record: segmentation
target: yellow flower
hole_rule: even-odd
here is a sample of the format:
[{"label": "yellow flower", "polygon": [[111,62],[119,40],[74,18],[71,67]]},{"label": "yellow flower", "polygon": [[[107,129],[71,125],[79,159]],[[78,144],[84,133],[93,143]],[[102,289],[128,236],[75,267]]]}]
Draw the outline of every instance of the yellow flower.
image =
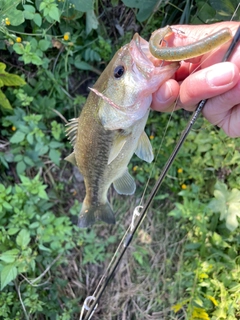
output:
[{"label": "yellow flower", "polygon": [[189,299],[186,299],[172,306],[172,310],[176,313],[181,309],[182,309],[184,305],[186,305],[189,301]]},{"label": "yellow flower", "polygon": [[16,40],[17,43],[21,43],[22,41],[21,37],[17,37]]},{"label": "yellow flower", "polygon": [[181,169],[180,167],[177,172],[180,173],[184,172],[183,171],[182,167]]},{"label": "yellow flower", "polygon": [[172,310],[176,313],[184,306],[180,303],[179,303],[177,304],[173,306],[172,305]]},{"label": "yellow flower", "polygon": [[151,139],[149,140],[151,140],[155,139],[154,138],[153,134],[152,136],[151,134],[149,138]]},{"label": "yellow flower", "polygon": [[208,315],[204,309],[195,307],[194,306],[192,315],[191,319],[201,320],[200,319],[208,320],[210,319]]},{"label": "yellow flower", "polygon": [[16,131],[16,127],[14,126],[13,125],[11,129],[13,130],[11,131]]},{"label": "yellow flower", "polygon": [[219,303],[218,302],[213,296],[207,295],[206,294],[206,298],[212,301],[212,303],[216,306],[218,306]]},{"label": "yellow flower", "polygon": [[65,41],[68,41],[70,37],[70,33],[68,32],[67,31],[64,35],[64,37],[63,37]]},{"label": "yellow flower", "polygon": [[186,184],[182,184],[181,187],[183,190],[187,189],[187,185]]},{"label": "yellow flower", "polygon": [[11,24],[9,18],[5,18],[5,23],[6,25],[10,25]]},{"label": "yellow flower", "polygon": [[138,168],[138,166],[134,166],[133,169],[133,171],[136,171]]}]

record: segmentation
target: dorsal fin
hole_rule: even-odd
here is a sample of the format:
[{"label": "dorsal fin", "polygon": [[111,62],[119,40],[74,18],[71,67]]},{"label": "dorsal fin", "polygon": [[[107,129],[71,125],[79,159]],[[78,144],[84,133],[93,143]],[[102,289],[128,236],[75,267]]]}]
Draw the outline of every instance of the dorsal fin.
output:
[{"label": "dorsal fin", "polygon": [[73,147],[75,145],[77,136],[78,124],[78,118],[72,118],[74,119],[70,119],[66,126],[67,126],[66,131],[65,130],[66,134],[66,135],[70,141]]}]

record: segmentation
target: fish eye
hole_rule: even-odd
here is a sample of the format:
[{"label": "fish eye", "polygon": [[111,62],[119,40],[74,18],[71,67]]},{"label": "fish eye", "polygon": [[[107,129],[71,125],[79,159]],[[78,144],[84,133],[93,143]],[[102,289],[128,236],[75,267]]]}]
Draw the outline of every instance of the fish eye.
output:
[{"label": "fish eye", "polygon": [[114,70],[114,76],[115,78],[119,78],[123,76],[125,70],[124,66],[121,65],[117,66]]}]

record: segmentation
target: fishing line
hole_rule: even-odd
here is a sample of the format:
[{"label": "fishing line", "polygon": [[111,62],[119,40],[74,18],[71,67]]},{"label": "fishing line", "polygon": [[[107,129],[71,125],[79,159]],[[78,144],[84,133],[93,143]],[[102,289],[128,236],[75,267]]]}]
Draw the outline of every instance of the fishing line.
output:
[{"label": "fishing line", "polygon": [[240,6],[240,2],[239,2],[230,20],[231,21],[232,21],[238,10]]},{"label": "fishing line", "polygon": [[[132,240],[134,235],[144,219],[146,215],[147,211],[161,184],[175,158],[193,126],[208,100],[209,99],[204,99],[198,104],[197,108],[190,119],[188,123],[168,160],[163,168],[158,180],[152,190],[146,202],[141,211],[138,219],[134,226],[130,232],[126,233],[121,242],[121,247],[119,244],[119,256],[115,255],[116,259],[111,268],[112,269],[108,268],[103,280],[103,276],[100,282],[103,282],[102,286],[98,285],[99,290],[95,290],[94,296],[90,296],[93,301],[90,307],[86,305],[86,299],[85,302],[85,310],[87,310],[86,317],[83,318],[84,308],[82,310],[80,319],[89,320],[92,316],[101,297],[107,286],[109,282],[113,277],[116,270],[125,252],[129,246]],[[222,61],[227,61],[240,39],[240,27],[238,27],[237,31]],[[130,228],[129,226],[128,232]]]},{"label": "fishing line", "polygon": [[[174,113],[177,102],[175,102],[174,105],[173,110],[172,110],[170,115],[162,137],[160,145],[157,150],[156,156],[154,158],[155,162],[157,160],[160,152],[161,151],[164,140],[167,134],[167,131],[169,127],[170,123],[172,119],[173,113]],[[152,177],[153,172],[156,167],[156,163],[153,163],[152,167],[151,165],[151,170],[149,174],[147,182],[144,188],[144,190],[142,194],[139,206],[142,206],[143,201],[145,196],[145,194],[150,183],[150,180]]]}]

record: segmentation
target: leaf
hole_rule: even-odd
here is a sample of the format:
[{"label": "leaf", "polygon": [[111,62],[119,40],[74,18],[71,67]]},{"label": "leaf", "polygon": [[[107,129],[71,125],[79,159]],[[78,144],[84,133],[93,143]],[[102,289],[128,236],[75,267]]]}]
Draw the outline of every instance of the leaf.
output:
[{"label": "leaf", "polygon": [[40,50],[45,51],[50,47],[51,43],[50,41],[43,39],[41,40],[40,40],[38,45],[39,45]]},{"label": "leaf", "polygon": [[12,5],[7,12],[7,14],[9,18],[10,22],[12,26],[17,26],[21,25],[24,21],[24,15],[23,11],[17,10],[15,6],[13,5]]},{"label": "leaf", "polygon": [[49,156],[52,161],[57,165],[59,165],[60,161],[60,155],[61,155],[59,151],[55,149],[51,149],[49,153]]},{"label": "leaf", "polygon": [[57,148],[64,146],[63,145],[63,144],[57,141],[52,141],[49,143],[49,147],[54,149]]},{"label": "leaf", "polygon": [[22,43],[15,43],[13,46],[14,51],[18,54],[20,55],[24,54],[25,50],[24,52],[24,47]]},{"label": "leaf", "polygon": [[5,95],[2,91],[1,89],[0,91],[0,104],[2,108],[7,110],[11,110],[13,109],[9,101]]},{"label": "leaf", "polygon": [[32,133],[28,133],[26,139],[27,137],[27,141],[28,141],[30,145],[32,145],[34,141],[33,134]]},{"label": "leaf", "polygon": [[220,0],[222,1],[216,0],[210,0],[210,5],[215,9],[217,13],[220,17],[220,19],[229,20],[231,19],[237,5],[238,4],[237,1],[231,0]]},{"label": "leaf", "polygon": [[229,197],[228,201],[232,203],[235,202],[240,204],[240,191],[238,189],[234,188],[233,188],[229,196]]},{"label": "leaf", "polygon": [[34,18],[35,14],[31,12],[25,11],[24,10],[24,15],[25,19],[30,20],[32,20]]},{"label": "leaf", "polygon": [[33,20],[35,24],[39,27],[42,25],[42,18],[40,14],[38,13],[37,12],[34,16]]},{"label": "leaf", "polygon": [[5,201],[5,202],[2,203],[3,207],[7,210],[11,210],[12,208],[12,207],[9,203]]},{"label": "leaf", "polygon": [[4,63],[0,63],[0,79],[3,84],[3,85],[10,86],[20,86],[26,84],[26,83],[21,77],[17,75],[11,74],[5,71],[6,65]]},{"label": "leaf", "polygon": [[24,8],[26,12],[36,13],[34,12],[36,12],[35,8],[31,5],[23,5]]},{"label": "leaf", "polygon": [[43,0],[40,4],[39,9],[39,11],[41,11],[45,9],[47,5]]},{"label": "leaf", "polygon": [[40,250],[47,251],[47,252],[51,252],[51,250],[43,245],[42,244],[38,244],[40,245],[38,246]]},{"label": "leaf", "polygon": [[[19,230],[19,228],[15,227],[11,228],[8,229],[8,234],[11,235],[12,235],[16,234]],[[16,250],[18,250],[17,248]]]},{"label": "leaf", "polygon": [[23,159],[26,164],[30,166],[34,166],[34,161],[33,163],[32,159],[27,156],[23,156],[25,157]]},{"label": "leaf", "polygon": [[74,64],[76,68],[83,70],[92,70],[94,69],[91,65],[84,61],[80,61],[76,59],[75,58]]},{"label": "leaf", "polygon": [[199,1],[198,4],[198,13],[197,15],[192,17],[191,22],[194,24],[200,24],[203,22],[207,23],[208,21],[212,21],[213,17],[214,17],[216,12],[213,8],[213,7],[209,5],[209,4],[204,1]]},{"label": "leaf", "polygon": [[238,222],[237,217],[240,217],[240,203],[231,203],[229,206],[228,214],[226,218],[226,226],[230,231],[234,231],[238,226]]},{"label": "leaf", "polygon": [[29,244],[30,240],[31,240],[29,231],[25,229],[22,229],[19,233],[16,239],[17,244],[21,247],[22,250],[26,249],[28,244]]},{"label": "leaf", "polygon": [[23,159],[23,155],[21,154],[17,154],[14,158],[14,162],[18,162],[22,160]]},{"label": "leaf", "polygon": [[220,220],[226,219],[226,226],[230,231],[234,231],[238,226],[238,222],[237,217],[240,217],[240,192],[239,190],[235,188],[230,191],[227,188],[226,184],[220,182],[216,182],[214,194],[215,198],[209,204],[209,208],[213,210],[213,212],[219,212],[221,213]]},{"label": "leaf", "polygon": [[22,174],[26,169],[26,165],[23,161],[19,161],[21,162],[18,162],[16,168],[18,175]]},{"label": "leaf", "polygon": [[230,159],[229,165],[236,164],[238,164],[240,160],[240,152],[237,150],[235,150],[233,156],[231,156],[231,161]]},{"label": "leaf", "polygon": [[17,269],[15,265],[8,265],[4,267],[3,268],[1,271],[1,290],[10,282],[16,278],[17,276]]},{"label": "leaf", "polygon": [[60,15],[59,10],[56,5],[57,4],[53,4],[51,7],[51,8],[48,14],[52,19],[58,22],[60,22]]},{"label": "leaf", "polygon": [[81,12],[86,12],[94,9],[94,1],[96,0],[91,0],[85,1],[87,0],[71,0],[68,2],[74,5],[74,9]]},{"label": "leaf", "polygon": [[157,0],[150,0],[146,1],[138,0],[123,0],[123,2],[126,6],[131,8],[135,8],[139,9],[137,16],[136,16],[138,20],[139,21],[141,22],[147,19],[153,12],[155,8],[159,1]]},{"label": "leaf", "polygon": [[91,10],[86,12],[86,34],[88,35],[91,31],[93,29],[97,29],[99,24],[95,14],[93,10]]},{"label": "leaf", "polygon": [[9,250],[0,255],[0,260],[1,260],[9,264],[9,263],[13,263],[18,255],[19,254],[19,250],[17,249],[13,249]]},{"label": "leaf", "polygon": [[10,139],[10,142],[13,143],[18,143],[23,141],[25,137],[25,133],[21,132],[22,131],[17,130]]},{"label": "leaf", "polygon": [[29,64],[31,62],[36,65],[41,65],[42,63],[42,59],[38,56],[34,54],[33,56],[32,54],[31,61],[30,59]]}]

